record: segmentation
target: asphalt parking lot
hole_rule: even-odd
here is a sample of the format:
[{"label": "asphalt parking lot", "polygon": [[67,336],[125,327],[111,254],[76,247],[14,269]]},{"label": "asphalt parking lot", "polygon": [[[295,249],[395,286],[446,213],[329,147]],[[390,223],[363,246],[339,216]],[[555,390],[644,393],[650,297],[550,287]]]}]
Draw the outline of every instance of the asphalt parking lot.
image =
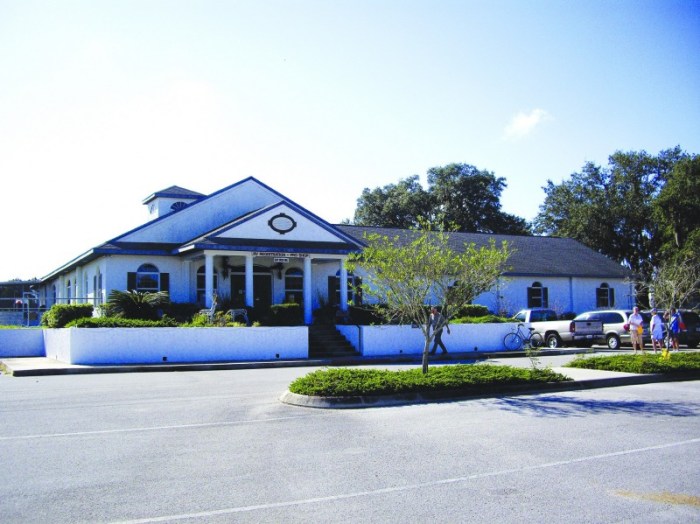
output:
[{"label": "asphalt parking lot", "polygon": [[700,520],[700,423],[700,382],[676,382],[365,409],[321,410],[285,405],[278,399],[290,381],[314,368],[275,368],[166,373],[126,373],[23,377],[0,376],[0,407],[3,466],[0,470],[0,512],[3,522],[418,522],[688,522]]}]

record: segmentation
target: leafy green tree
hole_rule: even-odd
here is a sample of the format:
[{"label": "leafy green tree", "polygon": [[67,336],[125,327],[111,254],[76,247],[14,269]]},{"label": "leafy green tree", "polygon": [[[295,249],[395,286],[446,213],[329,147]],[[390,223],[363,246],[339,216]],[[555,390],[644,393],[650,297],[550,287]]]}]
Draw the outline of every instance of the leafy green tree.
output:
[{"label": "leafy green tree", "polygon": [[474,232],[516,234],[530,234],[529,226],[524,219],[506,213],[501,210],[500,197],[506,185],[505,179],[495,177],[493,173],[465,164],[452,164],[442,167],[434,167],[427,171],[428,191],[423,189],[416,174],[397,183],[371,190],[365,187],[358,202],[354,217],[354,225],[403,228],[417,228],[421,222],[429,221],[437,228],[454,228],[462,232]]},{"label": "leafy green tree", "polygon": [[675,165],[686,155],[677,147],[652,156],[645,152],[617,152],[610,156],[608,168],[604,168],[590,162],[585,164],[581,172],[572,174],[570,178],[557,185],[550,180],[544,188],[545,199],[534,222],[534,231],[539,234],[571,237],[625,265],[643,280],[647,280],[660,262],[659,249],[663,239],[659,224],[652,217],[653,203],[661,191]]},{"label": "leafy green tree", "polygon": [[700,155],[694,155],[682,159],[676,163],[668,176],[665,184],[659,193],[653,204],[653,215],[658,224],[663,235],[663,243],[661,250],[665,260],[671,260],[693,258],[700,259]]},{"label": "leafy green tree", "polygon": [[154,320],[158,318],[158,310],[170,303],[168,292],[148,292],[111,290],[106,303],[104,309],[106,315],[132,319]]},{"label": "leafy green tree", "polygon": [[647,282],[645,287],[653,295],[656,306],[666,308],[673,307],[680,308],[694,305],[690,301],[698,298],[700,291],[700,261],[695,257],[686,257],[666,261],[656,270],[651,280]]},{"label": "leafy green tree", "polygon": [[370,226],[391,227],[406,229],[418,226],[420,220],[427,219],[431,210],[430,197],[420,185],[417,174],[402,180],[397,184],[391,184],[372,190],[365,188],[360,198],[354,216],[354,225]]},{"label": "leafy green tree", "polygon": [[424,373],[428,373],[428,355],[430,344],[434,337],[434,331],[430,329],[430,316],[426,305],[431,303],[439,307],[446,323],[464,306],[471,303],[478,295],[493,288],[505,268],[511,252],[505,241],[499,249],[493,243],[478,248],[473,244],[465,244],[457,249],[450,241],[449,234],[443,231],[430,231],[424,226],[419,230],[407,231],[393,238],[376,234],[368,235],[364,239],[368,247],[350,260],[349,269],[354,272],[361,266],[367,273],[362,285],[364,296],[371,296],[387,306],[382,311],[388,320],[395,320],[420,326],[425,339],[422,363]]},{"label": "leafy green tree", "polygon": [[472,165],[455,163],[442,167],[434,167],[427,171],[428,191],[432,199],[435,222],[443,227],[454,225],[462,232],[502,233],[507,234],[530,234],[529,228],[525,220],[502,211],[500,200],[503,189],[507,186],[505,179],[485,170],[479,170]]}]

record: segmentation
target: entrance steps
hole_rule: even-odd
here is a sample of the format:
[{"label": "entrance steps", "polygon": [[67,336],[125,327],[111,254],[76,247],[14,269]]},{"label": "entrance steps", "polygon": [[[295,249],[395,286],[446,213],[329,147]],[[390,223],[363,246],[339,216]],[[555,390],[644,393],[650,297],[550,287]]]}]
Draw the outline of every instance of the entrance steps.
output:
[{"label": "entrance steps", "polygon": [[356,357],[360,355],[355,349],[341,333],[337,331],[334,325],[328,324],[313,324],[309,326],[309,358],[331,358]]}]

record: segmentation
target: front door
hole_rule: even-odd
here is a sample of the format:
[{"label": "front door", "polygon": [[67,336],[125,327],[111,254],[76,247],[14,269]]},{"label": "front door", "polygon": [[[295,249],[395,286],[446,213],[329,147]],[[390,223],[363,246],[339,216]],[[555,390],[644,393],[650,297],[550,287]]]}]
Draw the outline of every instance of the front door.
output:
[{"label": "front door", "polygon": [[[272,274],[254,274],[253,278],[254,306],[258,311],[266,309],[272,304]],[[245,283],[245,275],[239,274],[233,274],[231,277],[231,299],[233,308],[246,308],[245,299],[246,292]]]}]

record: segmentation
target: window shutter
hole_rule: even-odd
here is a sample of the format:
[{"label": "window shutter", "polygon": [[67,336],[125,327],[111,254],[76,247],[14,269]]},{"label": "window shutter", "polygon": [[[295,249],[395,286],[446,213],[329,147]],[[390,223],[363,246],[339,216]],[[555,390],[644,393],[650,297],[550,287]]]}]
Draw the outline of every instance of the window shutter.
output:
[{"label": "window shutter", "polygon": [[542,291],[542,307],[546,308],[549,307],[548,302],[548,288],[543,286]]},{"label": "window shutter", "polygon": [[128,272],[127,275],[127,291],[131,291],[136,289],[136,273],[134,272]]},{"label": "window shutter", "polygon": [[527,291],[527,307],[530,308],[536,307],[534,304],[534,288],[528,286]]},{"label": "window shutter", "polygon": [[160,276],[160,291],[170,292],[169,291],[169,273],[161,273]]},{"label": "window shutter", "polygon": [[615,297],[614,288],[610,288],[609,291],[609,303],[608,307],[614,307],[615,305]]}]

